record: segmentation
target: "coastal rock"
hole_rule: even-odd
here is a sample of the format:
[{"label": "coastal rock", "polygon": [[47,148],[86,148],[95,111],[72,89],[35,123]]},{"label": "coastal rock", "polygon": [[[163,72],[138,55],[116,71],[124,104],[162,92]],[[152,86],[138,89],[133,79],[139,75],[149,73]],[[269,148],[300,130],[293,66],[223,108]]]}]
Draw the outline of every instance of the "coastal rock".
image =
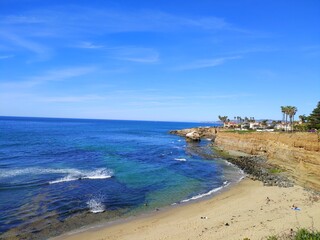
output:
[{"label": "coastal rock", "polygon": [[251,179],[261,181],[266,186],[290,187],[294,186],[293,185],[293,182],[287,178],[288,177],[280,173],[272,173],[272,171],[273,167],[267,163],[267,159],[263,156],[241,156],[239,157],[227,157],[226,159],[230,162],[236,165],[240,168],[246,173],[248,174]]},{"label": "coastal rock", "polygon": [[[266,186],[270,186],[289,187],[293,186],[293,182],[284,175],[274,170],[277,169],[268,163],[268,159],[266,155],[255,155],[245,154],[247,155],[231,156],[223,156],[223,158],[242,169],[252,179],[261,181]],[[193,128],[191,129],[175,130],[170,132],[171,134],[175,134],[186,138],[187,141],[192,142],[200,141],[203,136],[217,136],[217,130],[214,128]],[[207,160],[217,156],[206,156]],[[217,152],[219,156],[219,151],[217,148]],[[212,143],[214,145],[216,144]],[[275,171],[275,173],[272,172]]]},{"label": "coastal rock", "polygon": [[189,141],[197,141],[197,142],[201,140],[200,134],[198,132],[194,131],[192,132],[190,132],[186,134],[186,140]]},{"label": "coastal rock", "polygon": [[185,137],[186,137],[187,134],[195,132],[198,134],[199,134],[200,138],[204,138],[214,140],[218,131],[219,131],[219,128],[213,127],[197,127],[199,128],[194,128],[178,130],[173,130],[168,133],[180,136]]},{"label": "coastal rock", "polygon": [[[316,133],[265,133],[261,132],[245,133],[230,132],[224,131],[219,131],[217,135],[214,143],[217,147],[222,148],[227,151],[232,150],[240,151],[249,154],[262,156],[266,159],[268,164],[276,166],[284,172],[290,175],[299,185],[317,190],[320,190],[320,144],[319,139]],[[266,184],[286,186],[287,185],[280,182],[275,183],[268,179]]]},{"label": "coastal rock", "polygon": [[288,133],[274,132],[270,133],[264,132],[235,132],[225,131],[221,128],[207,127],[200,127],[187,129],[170,131],[170,133],[185,137],[189,133],[197,132],[201,138],[210,138],[215,146],[225,151],[246,153],[249,156],[234,157],[227,160],[244,170],[252,179],[261,181],[266,185],[271,186],[288,187],[293,186],[293,181],[298,184],[304,187],[311,188],[317,191],[320,191],[320,137],[315,133]]}]

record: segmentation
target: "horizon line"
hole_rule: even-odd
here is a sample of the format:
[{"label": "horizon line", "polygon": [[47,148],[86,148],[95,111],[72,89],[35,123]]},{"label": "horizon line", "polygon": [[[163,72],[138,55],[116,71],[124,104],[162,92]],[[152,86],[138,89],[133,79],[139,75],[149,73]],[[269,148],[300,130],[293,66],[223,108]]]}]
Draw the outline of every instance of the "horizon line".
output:
[{"label": "horizon line", "polygon": [[47,119],[57,119],[76,120],[89,120],[108,121],[132,121],[151,122],[167,122],[186,123],[216,123],[220,122],[219,120],[207,121],[206,120],[200,121],[184,121],[166,120],[147,120],[129,119],[119,119],[93,118],[86,118],[68,117],[54,117],[36,116],[8,116],[0,115],[0,118],[28,118]]}]

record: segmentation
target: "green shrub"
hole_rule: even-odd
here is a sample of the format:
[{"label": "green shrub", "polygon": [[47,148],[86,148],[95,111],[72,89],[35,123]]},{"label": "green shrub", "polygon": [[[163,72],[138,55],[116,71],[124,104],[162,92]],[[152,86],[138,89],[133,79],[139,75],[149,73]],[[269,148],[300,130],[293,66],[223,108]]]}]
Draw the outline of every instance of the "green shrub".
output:
[{"label": "green shrub", "polygon": [[303,228],[303,229],[298,230],[294,239],[297,240],[320,240],[320,232],[310,231],[306,229]]},{"label": "green shrub", "polygon": [[277,240],[279,239],[275,236],[270,236],[266,239],[269,240]]},{"label": "green shrub", "polygon": [[275,174],[283,172],[284,171],[278,168],[272,168],[268,170],[269,172],[270,173]]},{"label": "green shrub", "polygon": [[320,231],[313,231],[303,228],[298,230],[297,231],[294,235],[295,236],[289,235],[291,236],[284,234],[286,235],[279,236],[273,235],[266,238],[266,240],[303,240],[320,240]]}]

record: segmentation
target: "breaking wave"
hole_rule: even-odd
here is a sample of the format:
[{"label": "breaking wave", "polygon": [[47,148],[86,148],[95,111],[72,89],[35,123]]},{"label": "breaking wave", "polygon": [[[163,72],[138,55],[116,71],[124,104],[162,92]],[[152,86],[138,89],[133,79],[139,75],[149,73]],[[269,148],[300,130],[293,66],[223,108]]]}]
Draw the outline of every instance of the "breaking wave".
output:
[{"label": "breaking wave", "polygon": [[42,168],[26,168],[24,169],[16,169],[0,172],[0,179],[3,178],[9,178],[26,175],[35,175],[58,174],[63,174],[67,175],[63,177],[52,181],[49,181],[49,184],[51,184],[72,181],[86,179],[105,179],[110,178],[114,175],[112,171],[105,168],[101,168],[92,170],[82,170],[71,168],[64,169]]},{"label": "breaking wave", "polygon": [[206,196],[208,196],[224,188],[225,187],[227,187],[230,183],[226,181],[222,183],[224,184],[223,185],[217,188],[215,188],[206,193],[197,195],[192,197],[188,199],[182,200],[181,203],[186,202],[188,202],[192,200],[196,200]]},{"label": "breaking wave", "polygon": [[88,206],[90,210],[90,212],[95,213],[100,213],[105,211],[105,207],[103,203],[99,200],[95,199],[90,199],[87,203]]}]

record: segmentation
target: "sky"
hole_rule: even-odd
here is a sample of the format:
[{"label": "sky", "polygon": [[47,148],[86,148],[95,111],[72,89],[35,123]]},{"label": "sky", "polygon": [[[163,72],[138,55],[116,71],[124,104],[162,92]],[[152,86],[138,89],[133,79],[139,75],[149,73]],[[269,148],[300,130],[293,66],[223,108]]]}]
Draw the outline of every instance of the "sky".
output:
[{"label": "sky", "polygon": [[154,0],[118,0],[114,1],[100,0],[81,1],[75,0],[0,0],[0,116],[18,116],[168,121],[216,121],[219,115],[227,116],[231,119],[237,116],[259,119],[282,119],[281,106],[290,105],[298,107],[297,116],[304,114],[309,115],[320,99],[320,0],[228,0],[224,1],[212,0],[191,1],[173,0],[168,1]]}]

